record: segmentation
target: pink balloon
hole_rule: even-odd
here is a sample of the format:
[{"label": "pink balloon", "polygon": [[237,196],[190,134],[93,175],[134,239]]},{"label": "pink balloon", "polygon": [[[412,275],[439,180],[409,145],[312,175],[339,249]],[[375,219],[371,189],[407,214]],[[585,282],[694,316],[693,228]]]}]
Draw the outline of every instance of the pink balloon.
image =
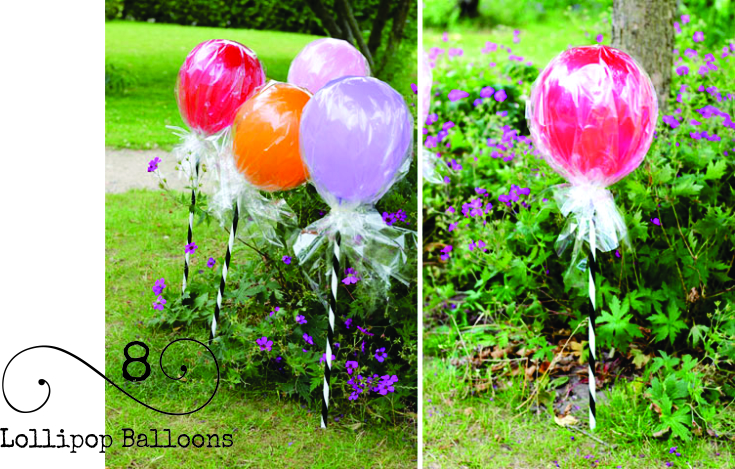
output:
[{"label": "pink balloon", "polygon": [[314,41],[305,46],[291,63],[288,75],[288,82],[307,89],[314,94],[332,80],[348,76],[370,76],[370,70],[366,58],[353,46],[347,41],[331,38],[322,38]]},{"label": "pink balloon", "polygon": [[211,135],[232,125],[237,110],[265,81],[265,73],[261,64],[256,55],[252,50],[237,42],[223,39],[214,39],[199,44],[188,54],[179,71],[176,88],[178,106],[182,118],[191,129],[207,135]]},{"label": "pink balloon", "polygon": [[534,83],[527,109],[527,116],[533,141],[551,167],[573,184],[590,184],[608,186],[618,181],[640,165],[651,144],[658,113],[656,93],[648,75],[628,54],[607,46],[596,45],[569,49],[560,54],[548,64]]}]

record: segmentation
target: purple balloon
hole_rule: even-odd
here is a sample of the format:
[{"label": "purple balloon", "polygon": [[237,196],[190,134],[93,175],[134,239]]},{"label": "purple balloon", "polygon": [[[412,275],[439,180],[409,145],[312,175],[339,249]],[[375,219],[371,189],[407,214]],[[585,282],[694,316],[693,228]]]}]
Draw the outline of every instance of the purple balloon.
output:
[{"label": "purple balloon", "polygon": [[302,159],[308,170],[312,182],[320,194],[331,207],[373,203],[380,199],[402,173],[398,172],[412,156],[413,126],[411,114],[401,95],[384,82],[370,77],[346,77],[331,82],[314,95],[304,107],[300,125],[300,147]]},{"label": "purple balloon", "polygon": [[314,41],[305,46],[292,62],[289,69],[288,82],[307,89],[314,94],[332,80],[348,76],[370,76],[370,70],[366,58],[350,43],[341,39],[323,38]]}]

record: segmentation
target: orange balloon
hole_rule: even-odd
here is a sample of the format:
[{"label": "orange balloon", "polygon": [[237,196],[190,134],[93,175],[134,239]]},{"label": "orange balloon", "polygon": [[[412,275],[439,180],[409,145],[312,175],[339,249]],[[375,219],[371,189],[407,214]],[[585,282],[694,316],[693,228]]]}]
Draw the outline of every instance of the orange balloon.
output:
[{"label": "orange balloon", "polygon": [[307,173],[301,159],[299,145],[299,126],[303,108],[312,95],[305,90],[287,83],[275,83],[267,86],[242,104],[236,115],[233,126],[233,150],[236,166],[249,182],[259,189],[271,192],[293,189],[306,181]]}]

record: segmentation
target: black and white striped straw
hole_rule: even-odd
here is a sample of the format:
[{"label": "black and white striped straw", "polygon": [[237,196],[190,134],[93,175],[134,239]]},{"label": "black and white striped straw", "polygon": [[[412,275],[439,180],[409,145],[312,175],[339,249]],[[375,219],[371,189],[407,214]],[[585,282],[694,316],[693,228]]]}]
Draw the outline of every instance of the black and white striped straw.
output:
[{"label": "black and white striped straw", "polygon": [[[193,228],[194,214],[196,203],[196,189],[198,185],[199,167],[198,159],[195,166],[195,175],[192,183],[191,202],[189,209],[189,219],[187,241],[187,245],[191,245],[193,238]],[[187,287],[190,261],[190,254],[187,249],[185,256],[185,260],[182,287],[182,296],[185,292]]]},{"label": "black and white striped straw", "polygon": [[332,361],[332,351],[331,346],[333,342],[334,334],[334,328],[337,305],[337,294],[339,282],[339,277],[341,272],[340,263],[341,235],[337,232],[335,239],[333,255],[332,256],[331,287],[328,308],[328,326],[326,346],[326,358],[324,372],[323,404],[322,409],[321,424],[321,428],[326,428],[328,420],[328,412],[330,392],[330,384]]},{"label": "black and white striped straw", "polygon": [[588,372],[589,390],[589,419],[590,429],[594,430],[596,426],[596,380],[595,376],[596,356],[596,346],[594,325],[595,321],[596,298],[595,281],[597,270],[594,245],[588,258],[590,308],[588,338],[589,356],[589,368]]},{"label": "black and white striped straw", "polygon": [[234,245],[239,217],[239,205],[237,200],[234,205],[234,210],[232,223],[229,236],[228,244],[222,270],[215,308],[212,320],[209,342],[211,343],[214,340],[222,306],[222,301],[225,289],[227,275],[230,264],[232,250]]}]

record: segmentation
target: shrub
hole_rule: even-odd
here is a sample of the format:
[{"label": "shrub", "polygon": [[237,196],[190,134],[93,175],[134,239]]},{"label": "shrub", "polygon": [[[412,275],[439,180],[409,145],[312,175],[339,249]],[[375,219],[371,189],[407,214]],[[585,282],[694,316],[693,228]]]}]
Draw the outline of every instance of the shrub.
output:
[{"label": "shrub", "polygon": [[105,0],[105,10],[106,20],[113,20],[121,18],[123,13],[124,5],[124,0]]},{"label": "shrub", "polygon": [[[305,280],[295,257],[287,265],[282,259],[290,252],[273,246],[249,243],[253,261],[242,262],[242,254],[234,258],[229,271],[222,312],[213,349],[221,365],[223,381],[231,386],[247,386],[264,390],[274,389],[312,404],[321,402],[327,323],[327,311]],[[340,286],[337,311],[343,312],[335,323],[335,357],[332,370],[332,415],[339,411],[352,413],[362,421],[369,414],[393,422],[407,411],[416,411],[417,351],[416,283],[414,279],[409,287],[394,281],[385,299],[371,296],[361,282]],[[164,292],[166,306],[149,324],[154,327],[169,328],[184,325],[206,332],[214,310],[222,259],[218,258],[215,268],[190,273],[188,292],[183,299],[174,288]],[[395,185],[377,205],[378,211],[392,213],[400,209],[406,212],[406,227],[416,230],[416,165],[415,160],[407,177]],[[285,198],[299,218],[299,226],[308,226],[329,209],[310,185],[287,193]],[[212,221],[206,211],[207,197],[203,196],[198,199],[197,211],[199,223]],[[348,371],[346,361],[357,362],[356,371]],[[181,206],[188,206],[188,196],[180,195]],[[394,375],[398,381],[386,384]],[[287,234],[279,230],[282,239]]]}]

